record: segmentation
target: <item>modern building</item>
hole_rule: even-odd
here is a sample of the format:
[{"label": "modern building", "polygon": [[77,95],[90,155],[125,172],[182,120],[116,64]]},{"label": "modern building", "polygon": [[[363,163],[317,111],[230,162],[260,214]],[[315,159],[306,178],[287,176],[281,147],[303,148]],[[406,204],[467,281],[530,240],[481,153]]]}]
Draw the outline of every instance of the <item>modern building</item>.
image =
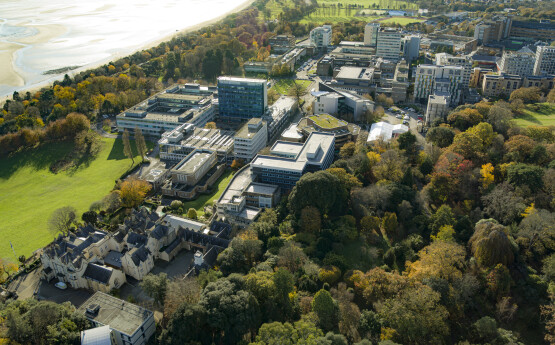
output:
[{"label": "modern building", "polygon": [[438,93],[430,95],[428,101],[425,120],[427,125],[429,126],[439,119],[444,120],[448,114],[450,102],[450,95],[447,93],[442,93],[438,92]]},{"label": "modern building", "polygon": [[268,142],[274,141],[289,124],[291,119],[298,111],[298,103],[294,97],[282,96],[270,106],[262,117],[262,118],[267,124]]},{"label": "modern building", "polygon": [[393,138],[395,138],[404,133],[409,131],[408,127],[402,124],[393,125],[386,122],[379,122],[377,123],[373,123],[369,132],[367,142],[369,143],[378,140],[389,141]]},{"label": "modern building", "polygon": [[472,72],[469,86],[473,88],[480,88],[482,87],[483,79],[486,74],[494,74],[493,69],[489,68],[485,68],[475,67]]},{"label": "modern building", "polygon": [[271,48],[272,52],[279,54],[283,54],[295,47],[295,36],[291,35],[283,34],[285,35],[278,35],[271,37],[268,41]]},{"label": "modern building", "polygon": [[364,45],[371,47],[377,47],[378,33],[380,29],[380,24],[378,23],[367,23],[365,27],[364,34]]},{"label": "modern building", "polygon": [[475,26],[474,37],[479,43],[486,44],[490,42],[497,41],[507,38],[512,34],[512,27],[514,23],[510,17],[500,16],[496,16],[491,19],[480,23]]},{"label": "modern building", "polygon": [[293,142],[299,143],[303,142],[303,136],[298,130],[298,123],[293,123],[285,130],[282,133],[279,140]]},{"label": "modern building", "polygon": [[267,84],[266,80],[260,79],[254,79],[222,76],[218,78],[218,90],[219,112],[219,118],[226,121],[245,121],[251,118],[261,118],[267,108]]},{"label": "modern building", "polygon": [[115,345],[115,338],[112,342],[112,332],[109,326],[103,326],[81,331],[81,339],[81,345]]},{"label": "modern building", "polygon": [[534,54],[529,48],[525,47],[516,52],[505,51],[502,56],[498,64],[499,71],[508,74],[514,75],[518,75],[522,77],[533,75],[536,58]]},{"label": "modern building", "polygon": [[410,35],[402,38],[401,45],[401,50],[403,54],[405,60],[410,63],[414,60],[418,59],[420,52],[420,47],[421,37],[417,35]]},{"label": "modern building", "polygon": [[202,87],[197,84],[186,84],[182,85],[173,86],[159,93],[123,112],[116,117],[116,123],[119,131],[122,132],[126,129],[131,132],[136,128],[141,129],[144,135],[151,136],[159,136],[163,133],[185,123],[189,123],[201,127],[214,119],[217,111],[217,106],[214,98],[215,88],[207,87]]},{"label": "modern building", "polygon": [[[533,73],[538,76],[543,75],[555,75],[555,47],[551,46],[538,46],[536,52],[535,59],[535,63]],[[553,39],[554,36],[550,37]],[[555,33],[552,34],[555,35]]]},{"label": "modern building", "polygon": [[234,154],[236,159],[240,159],[246,162],[250,162],[259,151],[266,146],[268,139],[268,131],[266,122],[261,119],[253,118],[243,125],[239,131],[234,135]]},{"label": "modern building", "polygon": [[515,37],[529,37],[535,39],[548,41],[552,41],[555,36],[555,24],[551,21],[542,21],[538,22],[526,21],[516,21],[516,20],[512,22],[510,30],[510,36]]},{"label": "modern building", "polygon": [[338,119],[328,114],[321,113],[323,114],[308,115],[300,120],[297,126],[298,130],[302,133],[304,138],[308,138],[313,132],[326,133],[330,133],[335,135],[335,147],[338,149],[349,141],[356,141],[360,132],[360,127],[356,125],[343,120]]},{"label": "modern building", "polygon": [[117,345],[146,345],[151,336],[155,333],[155,324],[153,311],[151,311],[102,292],[95,292],[76,312],[82,314],[96,327],[108,326]]},{"label": "modern building", "polygon": [[478,45],[478,40],[472,37],[459,36],[455,35],[451,35],[439,33],[431,33],[422,38],[421,43],[421,49],[428,49],[432,51],[439,51],[437,50],[445,51],[445,49],[450,50],[454,53],[460,53],[469,54],[477,49]]},{"label": "modern building", "polygon": [[377,56],[394,62],[398,62],[401,57],[401,32],[395,29],[391,28],[380,28],[378,33],[376,53]]},{"label": "modern building", "polygon": [[234,140],[233,138],[234,132],[215,129],[198,128],[190,124],[184,124],[172,130],[164,133],[158,142],[160,159],[177,162],[183,159],[196,149],[216,151],[219,162],[231,162],[233,158]]},{"label": "modern building", "polygon": [[217,155],[215,151],[195,149],[188,155],[170,170],[170,177],[161,188],[162,194],[166,196],[177,197],[184,199],[193,199],[197,197],[199,193],[206,192],[224,172],[226,167],[225,163],[218,165]]},{"label": "modern building", "polygon": [[375,107],[375,103],[353,92],[345,91],[340,88],[334,88],[326,84],[319,83],[319,91],[311,93],[315,98],[313,105],[313,110],[314,114],[326,113],[344,118],[352,118],[354,122],[364,122],[365,120],[364,116],[368,112],[373,112]]},{"label": "modern building", "polygon": [[310,40],[311,44],[315,46],[316,48],[321,50],[326,48],[331,45],[332,33],[332,25],[322,25],[324,26],[317,27],[311,30],[310,35]]},{"label": "modern building", "polygon": [[462,83],[462,88],[467,88],[470,83],[470,78],[472,71],[472,59],[467,55],[462,55],[454,56],[450,54],[446,53],[436,53],[436,59],[435,64],[438,66],[460,66],[463,68]]},{"label": "modern building", "polygon": [[483,96],[488,97],[495,97],[504,96],[508,97],[511,93],[513,91],[521,87],[522,83],[522,77],[516,75],[512,75],[502,73],[498,74],[485,74],[482,85],[482,92]]},{"label": "modern building", "polygon": [[291,142],[278,141],[273,145],[270,151],[271,155],[257,155],[251,163],[252,172],[258,178],[260,182],[279,186],[285,190],[291,190],[304,173],[327,169],[333,161],[335,146],[335,136],[331,133],[326,133],[312,132],[304,144],[291,143]]},{"label": "modern building", "polygon": [[458,105],[461,99],[464,70],[462,66],[447,66],[425,65],[419,65],[416,70],[416,73],[413,98],[415,101],[423,103],[428,101],[429,95],[439,91],[440,92],[448,92],[450,95],[451,105]]},{"label": "modern building", "polygon": [[345,66],[340,68],[339,72],[335,76],[331,84],[333,86],[345,90],[352,91],[360,95],[367,94],[373,91],[374,85],[373,87],[374,68],[366,68]]}]

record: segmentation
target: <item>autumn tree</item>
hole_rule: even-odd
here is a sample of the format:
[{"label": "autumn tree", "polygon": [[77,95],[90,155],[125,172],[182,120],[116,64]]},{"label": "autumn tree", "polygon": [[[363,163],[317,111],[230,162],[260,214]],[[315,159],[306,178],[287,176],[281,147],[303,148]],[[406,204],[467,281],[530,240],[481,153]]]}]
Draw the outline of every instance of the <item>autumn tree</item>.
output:
[{"label": "autumn tree", "polygon": [[419,259],[412,263],[407,267],[408,277],[416,279],[420,281],[426,278],[440,278],[451,282],[461,277],[464,267],[466,251],[462,246],[450,241],[437,241],[437,239],[418,253]]},{"label": "autumn tree", "polygon": [[518,89],[513,91],[510,96],[510,101],[512,102],[516,100],[521,100],[525,103],[530,103],[537,102],[540,100],[541,96],[541,91],[539,87],[522,87]]},{"label": "autumn tree", "polygon": [[507,266],[514,261],[513,247],[509,238],[508,230],[503,226],[499,224],[494,219],[480,220],[476,225],[474,233],[470,239],[469,244],[473,255],[481,266],[487,267],[491,267],[497,264],[502,264]]},{"label": "autumn tree", "polygon": [[134,164],[134,158],[133,153],[131,147],[130,141],[129,132],[125,129],[122,136],[123,148],[124,153],[126,157],[132,160],[132,164]]},{"label": "autumn tree", "polygon": [[207,122],[205,126],[203,127],[206,129],[217,129],[217,126],[215,122]]},{"label": "autumn tree", "polygon": [[200,285],[196,279],[190,277],[183,279],[175,279],[168,282],[164,299],[164,320],[169,321],[172,316],[181,303],[195,304],[199,301],[201,292],[202,290]]},{"label": "autumn tree", "polygon": [[65,236],[67,236],[77,216],[77,212],[75,208],[70,206],[66,206],[55,210],[53,212],[48,220],[48,226],[49,230],[56,234],[61,233]]},{"label": "autumn tree", "polygon": [[132,208],[140,205],[143,201],[147,194],[151,189],[151,185],[146,181],[132,177],[127,179],[121,184],[120,191],[120,195],[122,203],[124,207]]},{"label": "autumn tree", "polygon": [[137,151],[142,161],[144,161],[144,157],[146,153],[147,149],[145,139],[140,128],[136,127],[135,128],[134,137]]},{"label": "autumn tree", "polygon": [[349,141],[342,146],[339,153],[340,157],[344,159],[352,157],[355,151],[355,143],[351,141]]}]

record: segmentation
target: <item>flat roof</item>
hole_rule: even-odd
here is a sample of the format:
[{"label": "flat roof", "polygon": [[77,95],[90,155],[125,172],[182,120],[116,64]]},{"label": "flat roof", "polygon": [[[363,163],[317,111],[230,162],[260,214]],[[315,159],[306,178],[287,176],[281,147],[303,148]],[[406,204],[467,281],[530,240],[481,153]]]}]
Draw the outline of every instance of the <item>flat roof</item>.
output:
[{"label": "flat roof", "polygon": [[255,136],[263,127],[264,126],[257,127],[256,130],[252,130],[252,125],[258,125],[265,122],[262,119],[258,118],[251,118],[248,122],[243,125],[235,135],[235,137],[245,139],[249,139]]},{"label": "flat roof", "polygon": [[238,171],[233,177],[224,191],[217,202],[222,203],[229,203],[235,196],[240,196],[243,191],[252,181],[252,173],[250,165]]},{"label": "flat roof", "polygon": [[274,154],[279,154],[281,153],[287,155],[294,156],[296,157],[301,151],[304,146],[303,144],[299,143],[295,143],[280,141],[276,141],[274,145],[272,147],[270,152]]},{"label": "flat roof", "polygon": [[307,117],[314,122],[318,127],[326,129],[333,129],[339,127],[347,126],[348,124],[347,122],[339,119],[328,114],[323,113],[321,114],[311,115]]},{"label": "flat roof", "polygon": [[204,98],[208,98],[209,96],[200,95],[196,95],[177,93],[173,93],[168,92],[157,95],[156,98],[160,99],[171,100],[173,99],[178,100],[185,100],[193,102],[198,102],[204,99]]},{"label": "flat roof", "polygon": [[277,191],[278,187],[274,185],[262,184],[264,183],[251,182],[248,186],[245,191],[251,193],[267,195],[273,195]]},{"label": "flat roof", "polygon": [[103,326],[81,331],[81,345],[112,345],[111,338],[111,331],[109,326]]},{"label": "flat roof", "polygon": [[335,78],[338,79],[356,79],[371,80],[375,69],[371,68],[359,67],[343,66]]},{"label": "flat roof", "polygon": [[201,168],[208,160],[212,154],[211,152],[202,152],[194,151],[180,162],[178,163],[174,169],[180,172],[187,174],[192,174]]},{"label": "flat roof", "polygon": [[[88,318],[104,325],[109,325],[111,329],[114,329],[121,333],[131,336],[136,332],[138,328],[142,326],[147,319],[153,316],[152,311],[146,309],[102,292],[97,291],[77,310]],[[99,308],[97,314],[90,314],[87,309],[98,305]]]},{"label": "flat roof", "polygon": [[266,84],[267,81],[263,79],[249,78],[236,77],[228,76],[222,76],[218,77],[218,82],[221,81],[228,82],[226,81],[233,82],[238,82],[257,83],[262,83]]},{"label": "flat roof", "polygon": [[281,135],[282,138],[288,138],[296,140],[298,140],[302,139],[303,136],[297,130],[297,123],[293,123],[295,124],[291,124]]}]

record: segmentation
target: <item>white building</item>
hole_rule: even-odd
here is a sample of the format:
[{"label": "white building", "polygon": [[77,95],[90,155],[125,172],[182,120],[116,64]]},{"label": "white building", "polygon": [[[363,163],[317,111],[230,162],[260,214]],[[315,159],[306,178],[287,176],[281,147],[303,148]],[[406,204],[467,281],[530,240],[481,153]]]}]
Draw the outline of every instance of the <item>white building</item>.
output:
[{"label": "white building", "polygon": [[533,75],[535,62],[536,59],[534,54],[529,48],[525,47],[516,52],[505,51],[502,56],[498,64],[499,70],[502,72],[513,75],[518,75],[521,77],[529,76]]},{"label": "white building", "polygon": [[323,26],[312,29],[310,33],[310,41],[316,48],[320,49],[324,49],[331,45],[332,35],[332,25],[323,25]]},{"label": "white building", "polygon": [[438,119],[444,119],[448,113],[450,101],[450,95],[447,93],[442,93],[438,92],[429,96],[428,101],[426,113],[426,124],[429,125]]},{"label": "white building", "polygon": [[395,29],[391,28],[381,28],[378,33],[376,55],[379,57],[396,62],[400,61],[401,47],[401,33]]},{"label": "white building", "polygon": [[409,131],[408,127],[402,124],[391,125],[390,123],[384,122],[373,123],[370,130],[367,141],[369,143],[373,141],[380,140],[388,141],[399,136],[400,135]]},{"label": "white building", "polygon": [[412,61],[418,59],[419,55],[420,47],[421,37],[417,35],[412,35],[408,36],[402,38],[402,49],[405,60],[410,63]]},{"label": "white building", "polygon": [[536,59],[534,67],[534,75],[551,75],[555,74],[555,47],[551,46],[543,46],[537,47],[536,54]]},{"label": "white building", "polygon": [[419,65],[416,70],[413,100],[420,102],[426,102],[430,94],[432,94],[438,91],[443,92],[449,92],[451,100],[451,105],[455,105],[459,103],[461,98],[463,81],[464,69],[462,66],[447,66],[425,65]]},{"label": "white building", "polygon": [[244,124],[234,137],[234,153],[235,157],[241,159],[246,162],[248,162],[253,159],[260,150],[266,146],[268,137],[267,125],[266,122],[258,118],[253,118]]},{"label": "white building", "polygon": [[461,66],[463,69],[462,82],[462,86],[465,88],[469,86],[470,82],[470,78],[473,70],[472,65],[472,60],[470,56],[466,55],[453,56],[453,55],[446,53],[436,53],[436,59],[435,64],[438,66]]},{"label": "white building", "polygon": [[152,311],[146,309],[125,301],[113,296],[100,292],[96,292],[76,311],[83,315],[92,323],[98,327],[108,326],[111,331],[112,338],[117,345],[146,345],[148,341],[155,331],[154,315]]},{"label": "white building", "polygon": [[365,27],[364,34],[364,45],[372,47],[376,47],[377,45],[378,33],[380,28],[380,24],[378,23],[367,23]]}]

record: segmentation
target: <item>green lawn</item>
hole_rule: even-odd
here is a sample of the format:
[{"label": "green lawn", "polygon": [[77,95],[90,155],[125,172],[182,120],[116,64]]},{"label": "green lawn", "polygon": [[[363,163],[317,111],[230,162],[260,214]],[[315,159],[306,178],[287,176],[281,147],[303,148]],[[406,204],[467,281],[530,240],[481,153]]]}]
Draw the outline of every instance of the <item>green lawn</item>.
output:
[{"label": "green lawn", "polygon": [[227,169],[222,175],[216,182],[213,187],[211,194],[202,195],[196,199],[192,201],[184,202],[183,208],[185,212],[190,208],[196,209],[199,218],[204,215],[204,207],[207,205],[212,205],[213,201],[219,198],[229,183],[233,175],[231,171]]},{"label": "green lawn", "polygon": [[130,167],[131,161],[124,156],[121,139],[111,139],[103,138],[103,149],[95,159],[83,163],[78,168],[56,174],[50,172],[49,167],[51,163],[57,161],[72,150],[73,144],[65,142],[48,144],[34,150],[26,151],[4,159],[0,159],[0,228],[0,257],[14,260],[9,241],[13,244],[17,255],[29,255],[35,250],[49,243],[55,236],[47,230],[47,220],[55,209],[66,206],[74,206],[78,211],[80,216],[82,212],[87,211],[91,203],[100,199],[112,189],[116,180]]},{"label": "green lawn", "polygon": [[416,23],[424,21],[424,19],[419,19],[403,17],[391,17],[393,18],[389,18],[379,21],[379,23],[392,23],[399,24],[403,26],[413,23]]},{"label": "green lawn", "polygon": [[311,81],[307,80],[282,79],[280,79],[275,81],[275,84],[271,87],[273,88],[280,94],[287,95],[289,90],[295,81],[300,84],[305,88],[307,88],[311,83]]},{"label": "green lawn", "polygon": [[522,115],[519,116],[512,121],[519,126],[524,127],[535,125],[550,126],[555,126],[555,104],[549,103],[541,103],[537,104],[527,105]]}]

